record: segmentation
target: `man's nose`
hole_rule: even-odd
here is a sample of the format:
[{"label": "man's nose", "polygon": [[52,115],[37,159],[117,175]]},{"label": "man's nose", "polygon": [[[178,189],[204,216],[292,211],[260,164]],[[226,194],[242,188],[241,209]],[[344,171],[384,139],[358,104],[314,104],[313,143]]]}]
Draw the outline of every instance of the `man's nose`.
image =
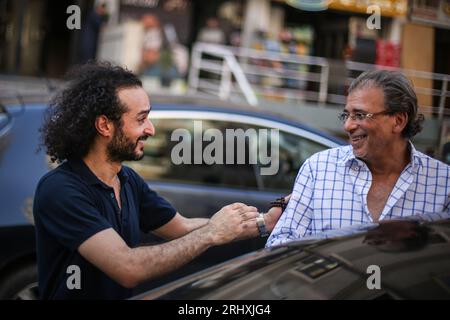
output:
[{"label": "man's nose", "polygon": [[353,118],[349,116],[345,121],[343,125],[346,132],[351,132],[355,130],[358,126],[358,125],[357,121],[352,119]]},{"label": "man's nose", "polygon": [[150,136],[154,136],[155,132],[155,128],[153,124],[150,120],[148,120],[148,124],[145,129],[144,132],[145,134]]}]

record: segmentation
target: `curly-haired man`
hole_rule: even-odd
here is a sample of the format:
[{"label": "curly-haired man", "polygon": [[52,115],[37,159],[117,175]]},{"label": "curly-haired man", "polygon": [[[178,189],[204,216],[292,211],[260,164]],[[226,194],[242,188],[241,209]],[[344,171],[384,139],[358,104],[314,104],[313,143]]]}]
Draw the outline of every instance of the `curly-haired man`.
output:
[{"label": "curly-haired man", "polygon": [[[138,78],[130,72],[122,68],[105,63],[89,63],[77,69],[67,87],[53,100],[41,131],[43,144],[52,160],[62,163],[40,180],[35,194],[34,213],[36,226],[39,282],[40,296],[44,299],[115,299],[128,298],[132,293],[131,288],[144,281],[174,270],[191,260],[210,247],[253,236],[258,234],[256,208],[237,203],[224,207],[210,219],[195,218],[189,219],[182,216],[165,200],[158,195],[131,169],[122,165],[122,161],[142,159],[143,155],[144,140],[154,135],[155,129],[149,119],[150,106],[149,99]],[[155,246],[139,246],[140,231],[154,233],[171,241]],[[73,270],[79,270],[80,283],[74,285],[70,280]]]}]

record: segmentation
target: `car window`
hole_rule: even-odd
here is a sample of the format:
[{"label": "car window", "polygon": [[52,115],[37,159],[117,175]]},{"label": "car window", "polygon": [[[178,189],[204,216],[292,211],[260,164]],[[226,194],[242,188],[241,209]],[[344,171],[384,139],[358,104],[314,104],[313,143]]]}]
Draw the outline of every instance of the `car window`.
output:
[{"label": "car window", "polygon": [[10,138],[9,134],[8,134],[10,130],[6,129],[9,123],[10,125],[11,121],[11,120],[3,106],[3,105],[0,104],[0,162],[1,162],[10,142]]},{"label": "car window", "polygon": [[302,164],[311,156],[316,153],[329,148],[329,147],[301,136],[292,134],[284,131],[279,131],[279,170],[273,175],[261,175],[263,189],[267,191],[276,191],[284,193],[289,193],[292,189],[297,174]]},{"label": "car window", "polygon": [[[226,139],[223,139],[223,164],[206,164],[202,156],[200,164],[195,164],[195,154],[199,154],[194,142],[201,142],[205,131],[209,129],[218,129],[224,138],[228,129],[238,129],[247,130],[248,126],[226,121],[207,120],[177,119],[153,119],[152,121],[156,129],[156,134],[145,141],[144,158],[140,161],[126,162],[126,164],[138,172],[144,179],[195,184],[208,186],[229,187],[247,189],[258,189],[255,173],[256,165],[248,164],[237,164],[236,158],[238,154],[234,148],[234,161],[230,164],[225,164],[226,156]],[[173,160],[174,156],[185,156],[184,151],[190,154],[190,162],[177,164]],[[177,129],[181,129],[188,133],[188,137],[181,139],[171,139],[173,132]],[[200,147],[203,155],[210,141],[203,141]],[[182,149],[180,143],[191,139],[191,142],[184,145],[191,148],[184,148],[182,152],[173,152]],[[195,134],[201,134],[200,139],[194,139]],[[248,147],[246,156],[248,159]],[[201,128],[198,127],[201,121]]]},{"label": "car window", "polygon": [[9,122],[10,120],[7,113],[5,108],[0,103],[0,130],[4,128]]},{"label": "car window", "polygon": [[8,122],[8,118],[6,114],[2,113],[0,113],[0,129],[1,129],[6,126],[6,125]]}]

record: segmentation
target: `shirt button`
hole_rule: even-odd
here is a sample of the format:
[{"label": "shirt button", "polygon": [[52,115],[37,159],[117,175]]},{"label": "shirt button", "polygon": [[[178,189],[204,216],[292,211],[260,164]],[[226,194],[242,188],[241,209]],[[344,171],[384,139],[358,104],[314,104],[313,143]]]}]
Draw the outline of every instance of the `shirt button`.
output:
[{"label": "shirt button", "polygon": [[351,168],[355,171],[359,171],[359,166],[356,165]]},{"label": "shirt button", "polygon": [[110,194],[111,198],[114,198],[114,193],[112,193]]}]

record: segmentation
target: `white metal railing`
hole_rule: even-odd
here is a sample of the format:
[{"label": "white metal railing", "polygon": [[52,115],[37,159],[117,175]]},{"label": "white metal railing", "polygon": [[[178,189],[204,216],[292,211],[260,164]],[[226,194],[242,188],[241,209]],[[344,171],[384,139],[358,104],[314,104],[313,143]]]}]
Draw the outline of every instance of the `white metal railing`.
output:
[{"label": "white metal railing", "polygon": [[[189,87],[191,91],[205,91],[217,94],[221,99],[228,99],[232,93],[237,94],[241,92],[249,103],[249,96],[254,96],[253,100],[257,101],[256,94],[262,97],[272,94],[299,99],[307,99],[325,103],[327,98],[328,74],[328,63],[326,59],[315,57],[290,55],[245,48],[233,47],[201,43],[196,43],[192,50],[191,68],[189,75]],[[279,83],[290,82],[292,86],[284,87],[273,84],[274,80]],[[317,90],[309,90],[306,83],[316,83]],[[236,87],[233,79],[233,75],[236,80],[238,86]],[[320,69],[314,73],[310,68]],[[303,90],[299,91],[300,86]]]},{"label": "white metal railing", "polygon": [[[450,115],[450,109],[446,109],[445,107],[447,103],[447,98],[450,98],[450,92],[448,89],[448,83],[450,80],[450,75],[434,73],[422,71],[374,65],[370,64],[348,61],[346,65],[349,72],[356,71],[355,77],[349,76],[347,80],[347,84],[350,84],[351,82],[356,76],[365,71],[373,69],[382,69],[402,72],[403,73],[414,82],[414,88],[417,94],[430,97],[432,101],[431,105],[421,105],[421,110],[431,114],[437,114],[440,120],[446,115]],[[428,86],[424,86],[420,83],[420,80],[428,80]],[[439,97],[437,104],[434,103],[434,97]],[[434,89],[436,83],[440,89]],[[419,81],[413,81],[418,79]]]},{"label": "white metal railing", "polygon": [[[189,74],[189,90],[196,91],[200,88],[208,87],[208,85],[200,81],[200,71],[204,70],[221,75],[221,79],[218,91],[219,97],[223,100],[229,99],[232,86],[232,75],[234,76],[238,84],[248,103],[252,105],[257,105],[258,101],[255,94],[233,52],[224,47],[208,44],[202,44],[200,43],[195,45],[192,52],[191,67]],[[222,59],[221,63],[217,60],[203,61],[203,54],[207,54],[211,57]]]},{"label": "white metal railing", "polygon": [[420,111],[431,116],[437,116],[440,135],[439,150],[448,138],[444,137],[444,117],[450,116],[449,100],[450,96],[449,85],[450,75],[388,67],[349,61],[334,61],[319,57],[303,56],[244,48],[202,43],[197,43],[193,46],[190,72],[188,82],[189,90],[194,93],[203,92],[216,95],[222,100],[235,99],[243,95],[248,104],[255,105],[259,103],[258,99],[275,99],[289,103],[307,100],[327,106],[337,106],[342,107],[346,100],[346,91],[351,82],[364,71],[375,69],[384,69],[400,71],[413,80],[416,93],[425,101],[432,102],[428,105],[421,105]]},{"label": "white metal railing", "polygon": [[[346,94],[344,89],[339,93],[334,93],[329,90],[330,86],[329,80],[331,75],[336,76],[330,65],[330,61],[322,57],[303,56],[244,48],[200,43],[196,43],[193,48],[191,68],[189,76],[189,88],[193,91],[204,91],[218,95],[222,99],[227,99],[234,95],[244,94],[247,102],[254,104],[257,95],[262,98],[274,96],[284,100],[308,100],[330,105],[336,104],[340,105],[345,104]],[[437,114],[440,120],[445,116],[450,115],[448,104],[450,93],[448,86],[450,75],[381,66],[350,61],[340,63],[344,66],[338,71],[342,73],[342,88],[348,87],[353,79],[363,72],[372,69],[384,69],[400,71],[415,81],[416,94],[431,97],[432,104],[421,106],[421,111],[430,114]],[[426,86],[420,84],[420,80],[428,80]],[[233,80],[233,75],[236,80],[238,87]],[[436,104],[434,100],[439,100]],[[437,84],[437,88],[433,87]]]}]

